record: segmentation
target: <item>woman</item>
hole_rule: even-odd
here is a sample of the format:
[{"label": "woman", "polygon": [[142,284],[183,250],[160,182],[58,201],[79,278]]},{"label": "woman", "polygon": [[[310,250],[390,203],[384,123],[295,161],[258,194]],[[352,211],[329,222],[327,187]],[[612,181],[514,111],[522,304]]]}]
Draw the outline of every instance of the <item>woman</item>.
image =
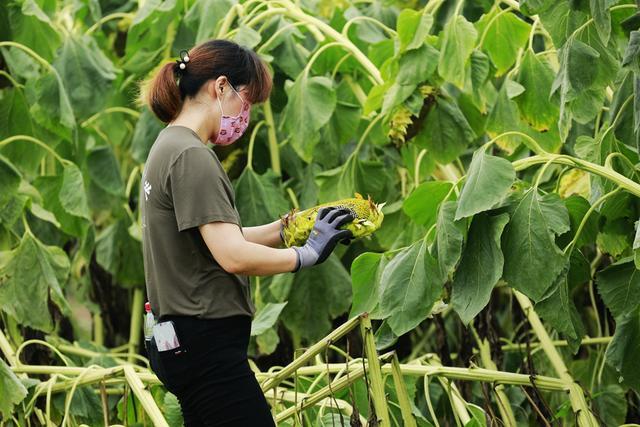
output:
[{"label": "woman", "polygon": [[214,151],[205,144],[227,145],[236,141],[248,127],[251,105],[267,100],[272,86],[271,77],[265,65],[253,51],[226,40],[211,40],[194,47],[175,62],[166,63],[144,86],[141,97],[160,120],[168,124],[159,134],[151,149],[144,167],[140,190],[144,264],[147,295],[157,323],[148,351],[152,368],[166,388],[178,397],[186,426],[273,426],[274,422],[267,402],[248,363],[247,352],[252,318],[255,312],[247,275],[265,275],[295,271],[323,262],[339,241],[353,236],[339,226],[354,219],[349,212],[337,209],[325,209],[319,213],[310,237],[304,246],[278,249],[282,242],[280,221],[253,227],[242,227],[235,203],[234,190]]}]

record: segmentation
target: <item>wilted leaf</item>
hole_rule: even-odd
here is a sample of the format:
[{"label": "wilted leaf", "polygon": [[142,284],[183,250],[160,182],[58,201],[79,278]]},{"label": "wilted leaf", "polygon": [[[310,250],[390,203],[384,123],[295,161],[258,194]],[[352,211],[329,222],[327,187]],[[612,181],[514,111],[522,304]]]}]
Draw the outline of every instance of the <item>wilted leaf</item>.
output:
[{"label": "wilted leaf", "polygon": [[505,257],[504,272],[504,278],[513,287],[519,290],[536,302],[540,300],[554,282],[565,264],[564,257],[561,250],[555,245],[554,234],[560,234],[569,230],[569,219],[565,206],[556,194],[550,193],[541,197],[534,187],[525,192],[512,208],[511,219],[504,232],[502,243],[503,252]]},{"label": "wilted leaf", "polygon": [[515,171],[512,165],[508,160],[486,154],[485,150],[481,148],[475,152],[468,170],[466,180],[462,190],[455,218],[456,220],[476,214],[489,209],[501,200],[506,194],[515,180]]},{"label": "wilted leaf", "polygon": [[246,168],[235,183],[236,199],[237,208],[244,225],[249,226],[253,226],[265,224],[273,221],[288,212],[289,205],[284,197],[279,178],[270,170],[263,175],[259,175],[250,168]]},{"label": "wilted leaf", "polygon": [[473,219],[462,258],[454,276],[452,287],[451,303],[454,309],[459,315],[464,324],[468,324],[488,303],[494,286],[502,276],[504,260],[501,248],[501,236],[505,226],[509,220],[508,214],[504,213],[494,217],[483,213],[476,215]]},{"label": "wilted leaf", "polygon": [[290,135],[291,144],[301,158],[308,162],[311,161],[311,155],[315,144],[318,140],[318,132],[330,119],[336,106],[337,99],[333,86],[333,81],[326,77],[316,76],[311,77],[306,73],[302,73],[288,90],[288,101],[283,113],[281,128]]},{"label": "wilted leaf", "polygon": [[267,303],[257,311],[256,315],[252,320],[250,335],[255,336],[260,335],[275,324],[282,310],[287,305],[287,301],[282,303]]},{"label": "wilted leaf", "polygon": [[48,306],[49,295],[64,313],[69,313],[69,308],[62,292],[62,288],[66,280],[69,270],[69,260],[60,248],[53,246],[46,246],[34,238],[31,234],[25,233],[18,247],[14,249],[8,263],[0,271],[0,308],[21,323],[46,332],[52,332],[53,325]]},{"label": "wilted leaf", "polygon": [[466,20],[462,15],[457,15],[446,22],[442,35],[442,46],[438,68],[438,72],[442,78],[454,84],[461,89],[464,86],[465,78],[465,65],[473,50],[477,35],[477,32],[473,25]]}]

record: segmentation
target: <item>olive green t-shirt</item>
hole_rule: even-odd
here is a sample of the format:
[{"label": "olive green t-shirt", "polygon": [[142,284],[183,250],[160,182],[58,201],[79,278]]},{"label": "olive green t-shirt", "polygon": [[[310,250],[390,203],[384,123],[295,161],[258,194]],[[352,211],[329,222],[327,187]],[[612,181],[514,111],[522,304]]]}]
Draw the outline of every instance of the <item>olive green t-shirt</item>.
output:
[{"label": "olive green t-shirt", "polygon": [[157,318],[170,314],[191,315],[200,318],[217,318],[240,314],[252,316],[255,312],[247,277],[226,272],[215,260],[199,232],[199,225],[218,221],[236,224],[241,228],[241,221],[236,208],[233,188],[214,151],[202,143],[196,132],[186,126],[170,125],[161,130],[153,144],[144,167],[140,188],[143,257],[147,295],[153,312]]}]

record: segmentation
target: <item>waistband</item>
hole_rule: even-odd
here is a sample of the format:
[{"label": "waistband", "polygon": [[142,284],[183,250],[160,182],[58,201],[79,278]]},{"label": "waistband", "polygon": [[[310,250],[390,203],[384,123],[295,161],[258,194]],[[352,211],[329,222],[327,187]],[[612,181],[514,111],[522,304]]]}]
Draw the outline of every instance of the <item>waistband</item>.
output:
[{"label": "waistband", "polygon": [[191,325],[195,326],[197,325],[217,327],[222,327],[236,325],[243,325],[250,324],[252,320],[252,317],[240,314],[239,315],[235,315],[216,318],[200,318],[196,316],[176,315],[164,315],[159,318],[155,317],[157,322],[162,322],[170,320],[177,324],[181,324],[187,326]]}]

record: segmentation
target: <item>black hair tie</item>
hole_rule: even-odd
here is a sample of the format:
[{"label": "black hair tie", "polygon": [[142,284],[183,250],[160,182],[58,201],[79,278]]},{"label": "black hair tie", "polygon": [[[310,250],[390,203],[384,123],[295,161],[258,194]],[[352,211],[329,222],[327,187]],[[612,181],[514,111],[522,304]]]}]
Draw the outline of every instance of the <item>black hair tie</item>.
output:
[{"label": "black hair tie", "polygon": [[[178,64],[178,72],[182,73],[182,72],[186,70],[186,66],[190,59],[188,55],[188,51],[186,50],[181,50],[179,54],[180,55],[180,59],[175,60]],[[184,51],[184,55],[182,54]]]}]

